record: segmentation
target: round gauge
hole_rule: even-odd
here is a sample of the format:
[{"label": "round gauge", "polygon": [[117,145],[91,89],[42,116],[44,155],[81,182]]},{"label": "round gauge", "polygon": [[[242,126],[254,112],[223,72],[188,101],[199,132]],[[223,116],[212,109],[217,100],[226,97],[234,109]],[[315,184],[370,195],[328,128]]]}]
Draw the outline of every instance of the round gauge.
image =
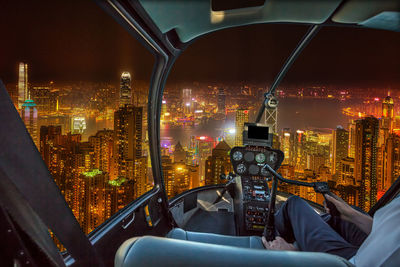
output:
[{"label": "round gauge", "polygon": [[259,167],[256,165],[250,165],[249,169],[249,173],[252,175],[257,175],[259,172]]},{"label": "round gauge", "polygon": [[276,153],[271,153],[268,157],[268,161],[269,165],[273,164],[277,162],[277,157]]},{"label": "round gauge", "polygon": [[242,159],[243,158],[243,154],[239,151],[235,151],[232,156],[233,160],[238,161]]},{"label": "round gauge", "polygon": [[239,164],[237,167],[237,173],[240,174],[241,174],[245,173],[246,169],[246,166],[243,164]]},{"label": "round gauge", "polygon": [[256,155],[255,158],[256,162],[261,163],[263,163],[264,162],[266,158],[265,154],[261,153],[260,153]]},{"label": "round gauge", "polygon": [[248,162],[250,162],[254,160],[254,153],[252,152],[247,152],[246,154],[245,152],[244,159]]},{"label": "round gauge", "polygon": [[261,175],[264,176],[270,176],[271,175],[268,169],[265,167],[266,168],[261,168]]}]

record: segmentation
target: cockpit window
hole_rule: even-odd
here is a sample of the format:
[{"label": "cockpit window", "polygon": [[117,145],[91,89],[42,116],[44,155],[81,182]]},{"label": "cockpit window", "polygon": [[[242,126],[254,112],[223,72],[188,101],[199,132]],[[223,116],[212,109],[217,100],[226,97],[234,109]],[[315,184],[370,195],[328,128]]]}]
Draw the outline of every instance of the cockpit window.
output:
[{"label": "cockpit window", "polygon": [[[227,182],[221,175],[226,175],[233,171],[229,153],[233,147],[243,145],[241,132],[243,131],[244,123],[254,121],[258,109],[261,104],[260,100],[287,57],[298,41],[306,31],[307,27],[295,25],[253,25],[216,32],[199,39],[187,49],[177,61],[171,73],[164,91],[161,113],[161,152],[164,180],[168,197],[171,198],[187,190],[201,186],[220,184]],[[289,33],[281,36],[280,31]]]},{"label": "cockpit window", "polygon": [[[284,177],[308,182],[327,181],[332,191],[350,203],[368,211],[384,193],[400,174],[400,114],[398,108],[400,81],[400,54],[398,49],[400,42],[398,34],[391,32],[366,29],[326,27],[321,30],[298,58],[278,88],[275,95],[278,101],[277,113],[266,113],[261,122],[269,125],[275,127],[273,147],[284,151],[285,158],[279,171]],[[163,172],[167,193],[170,198],[191,188],[225,182],[220,175],[232,172],[229,151],[233,146],[242,146],[242,133],[245,122],[254,122],[256,112],[262,103],[263,95],[268,90],[280,68],[305,32],[307,27],[290,25],[259,25],[221,31],[206,36],[192,44],[177,61],[165,88],[161,113],[161,143]],[[281,184],[278,189],[322,204],[323,197],[315,193],[313,189]],[[271,125],[271,118],[277,122]]]},{"label": "cockpit window", "polygon": [[86,234],[91,232],[113,215],[154,186],[149,157],[147,126],[147,103],[150,77],[154,60],[152,55],[93,1],[10,1],[1,3],[0,30],[3,37],[0,43],[0,76],[11,98],[35,144],[66,201]]}]

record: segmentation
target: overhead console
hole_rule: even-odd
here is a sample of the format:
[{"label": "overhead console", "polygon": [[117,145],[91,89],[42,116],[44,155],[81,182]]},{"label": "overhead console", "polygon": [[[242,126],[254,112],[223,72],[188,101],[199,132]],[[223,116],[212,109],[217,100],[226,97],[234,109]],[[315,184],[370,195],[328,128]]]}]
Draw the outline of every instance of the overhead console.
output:
[{"label": "overhead console", "polygon": [[254,231],[258,232],[262,232],[266,223],[266,217],[268,210],[269,199],[270,191],[267,182],[272,176],[269,171],[265,168],[265,164],[267,164],[276,170],[278,169],[283,160],[284,156],[282,151],[272,149],[266,146],[246,146],[244,147],[235,147],[232,149],[230,154],[234,172],[241,177],[241,196],[242,208],[238,211],[243,213],[238,215],[239,219],[238,223],[244,225],[244,229],[240,232],[244,234],[248,234]]}]

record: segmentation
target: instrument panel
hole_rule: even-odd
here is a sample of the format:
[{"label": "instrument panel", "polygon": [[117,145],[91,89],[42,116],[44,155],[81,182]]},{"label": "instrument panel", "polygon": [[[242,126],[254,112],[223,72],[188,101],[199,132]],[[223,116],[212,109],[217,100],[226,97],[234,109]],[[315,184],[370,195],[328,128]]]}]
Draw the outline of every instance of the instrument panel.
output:
[{"label": "instrument panel", "polygon": [[271,176],[268,170],[264,167],[266,163],[274,169],[278,169],[280,165],[283,160],[283,152],[266,147],[254,147],[248,146],[246,147],[234,147],[231,151],[231,160],[233,167],[235,173],[241,176],[257,176],[264,179]]},{"label": "instrument panel", "polygon": [[266,223],[266,218],[270,197],[270,192],[267,181],[273,176],[264,166],[267,164],[277,171],[284,158],[283,152],[279,150],[275,150],[268,147],[258,146],[246,146],[244,147],[235,147],[232,149],[230,154],[234,172],[241,177],[241,185],[243,194],[242,198],[243,204],[244,225],[246,230],[259,232],[263,230]]}]

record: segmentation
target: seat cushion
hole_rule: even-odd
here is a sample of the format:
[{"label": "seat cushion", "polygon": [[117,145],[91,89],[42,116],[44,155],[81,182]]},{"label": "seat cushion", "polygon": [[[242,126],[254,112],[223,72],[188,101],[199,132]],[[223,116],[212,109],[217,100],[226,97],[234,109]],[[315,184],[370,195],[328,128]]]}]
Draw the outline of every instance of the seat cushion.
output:
[{"label": "seat cushion", "polygon": [[230,246],[219,245],[157,237],[145,236],[130,239],[124,242],[118,250],[115,259],[115,267],[152,266],[175,267],[201,266],[214,267],[228,266],[233,267],[282,266],[286,267],[313,266],[336,267],[346,267],[353,266],[347,261],[340,257],[324,253],[299,252],[283,251],[271,251],[267,250],[242,248]]},{"label": "seat cushion", "polygon": [[213,244],[230,246],[246,248],[264,249],[261,239],[261,237],[255,236],[231,236],[215,234],[195,232],[186,231],[182,229],[178,228],[174,228],[168,233],[166,237],[176,239],[205,243]]}]

